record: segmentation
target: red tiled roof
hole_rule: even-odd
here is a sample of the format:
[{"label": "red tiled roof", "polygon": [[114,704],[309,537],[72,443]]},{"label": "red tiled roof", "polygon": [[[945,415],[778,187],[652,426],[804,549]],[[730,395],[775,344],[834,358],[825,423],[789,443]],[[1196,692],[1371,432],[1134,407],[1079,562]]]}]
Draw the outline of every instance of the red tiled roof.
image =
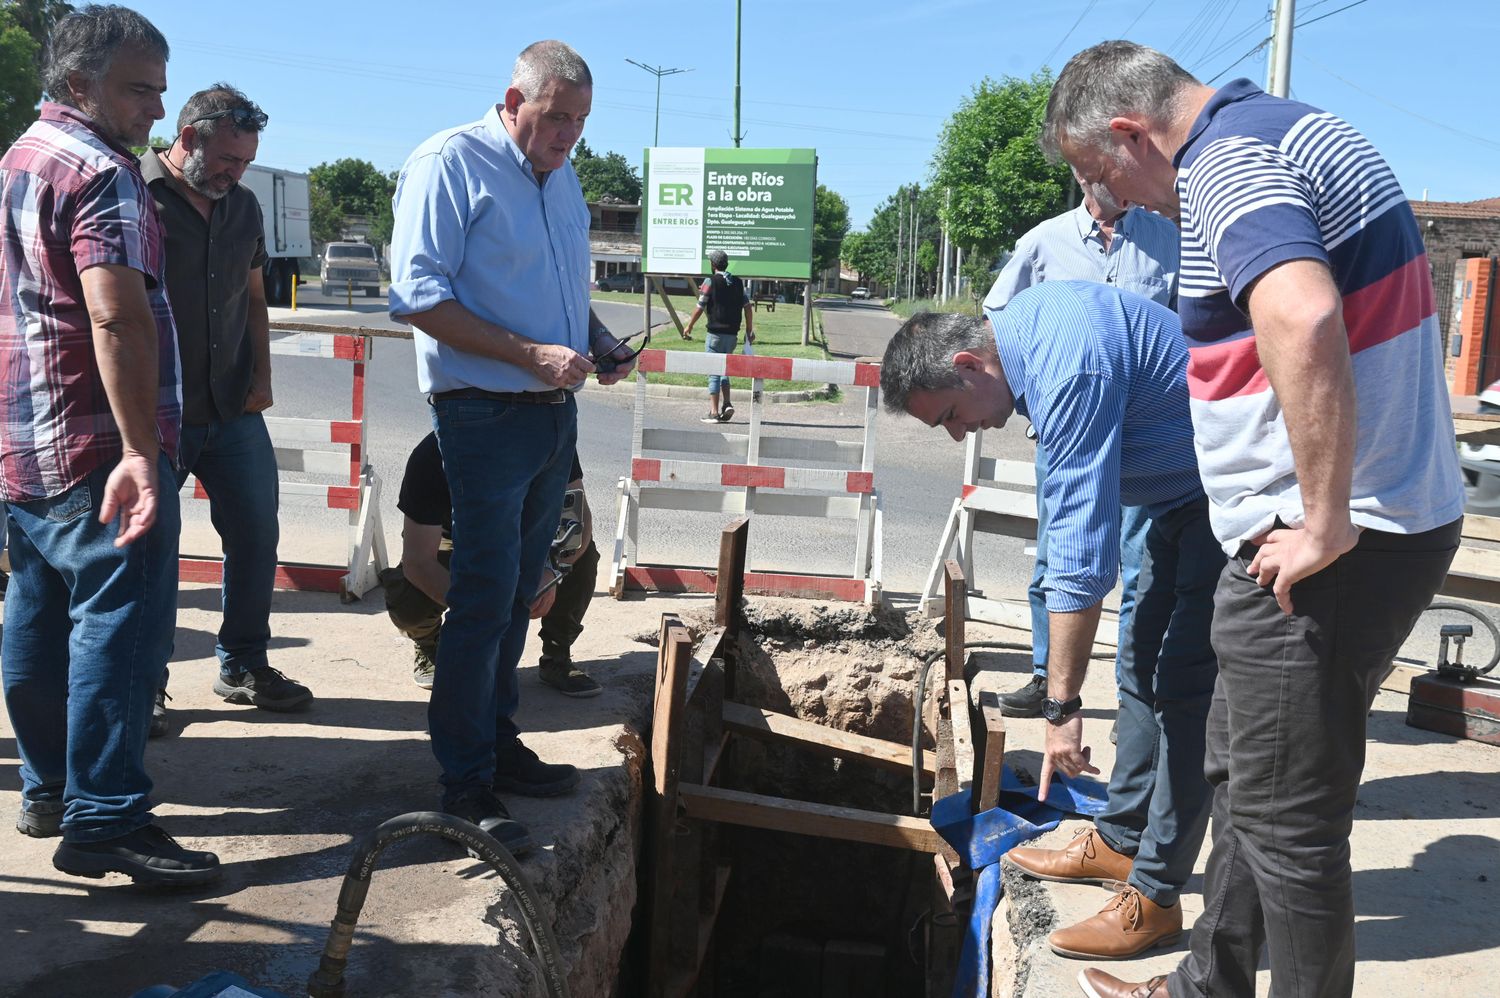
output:
[{"label": "red tiled roof", "polygon": [[1410,201],[1413,213],[1424,218],[1489,219],[1500,218],[1500,197],[1464,202],[1425,201]]}]

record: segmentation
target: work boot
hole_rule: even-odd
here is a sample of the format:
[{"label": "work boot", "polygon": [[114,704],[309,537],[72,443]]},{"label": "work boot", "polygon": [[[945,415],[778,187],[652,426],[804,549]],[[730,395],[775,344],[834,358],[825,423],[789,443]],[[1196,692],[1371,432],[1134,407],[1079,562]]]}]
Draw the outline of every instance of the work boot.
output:
[{"label": "work boot", "polygon": [[577,698],[587,698],[597,696],[602,692],[602,686],[568,660],[544,659],[539,662],[539,680],[566,696]]},{"label": "work boot", "polygon": [[286,677],[275,668],[268,666],[251,667],[234,677],[220,676],[213,685],[213,691],[230,704],[249,705],[271,711],[291,711],[308,703],[314,698],[307,687]]},{"label": "work boot", "polygon": [[1084,994],[1092,998],[1167,998],[1166,976],[1156,976],[1145,982],[1139,983],[1130,983],[1120,980],[1105,972],[1094,968],[1089,968],[1080,973],[1078,980]]},{"label": "work boot", "polygon": [[1041,716],[1042,704],[1047,695],[1047,677],[1043,675],[1034,675],[1028,683],[1015,691],[999,695],[999,701],[1002,715],[1007,717],[1028,718]]},{"label": "work boot", "polygon": [[496,792],[507,792],[534,797],[549,797],[566,793],[577,785],[580,779],[579,770],[570,764],[544,764],[534,752],[522,744],[518,738],[496,748],[496,768],[493,787]]},{"label": "work boot", "polygon": [[1105,842],[1092,825],[1080,829],[1063,849],[1050,849],[1021,846],[1013,848],[1002,857],[1003,862],[1034,878],[1049,881],[1103,884],[1113,881],[1127,881],[1133,864],[1132,858],[1116,851]]},{"label": "work boot", "polygon": [[61,801],[34,801],[29,806],[23,803],[17,818],[16,827],[21,834],[36,838],[56,837],[61,834],[61,824],[65,808]]},{"label": "work boot", "polygon": [[506,809],[492,791],[482,788],[465,791],[443,808],[444,812],[469,822],[488,834],[514,856],[518,856],[530,850],[533,845],[528,829],[521,823],[511,818]]},{"label": "work boot", "polygon": [[155,695],[148,737],[154,739],[166,736],[170,728],[166,701],[171,698],[164,688],[159,688]]},{"label": "work boot", "polygon": [[1113,960],[1129,959],[1153,948],[1176,943],[1182,932],[1182,906],[1161,907],[1143,895],[1134,887],[1126,884],[1099,913],[1075,925],[1054,931],[1049,938],[1050,947],[1059,955],[1080,959]]},{"label": "work boot", "polygon": [[54,853],[53,864],[58,871],[72,875],[97,879],[110,872],[126,874],[140,885],[190,887],[211,883],[221,875],[218,857],[211,852],[188,850],[154,824],[149,824],[126,835],[97,842],[77,843],[63,842]]}]

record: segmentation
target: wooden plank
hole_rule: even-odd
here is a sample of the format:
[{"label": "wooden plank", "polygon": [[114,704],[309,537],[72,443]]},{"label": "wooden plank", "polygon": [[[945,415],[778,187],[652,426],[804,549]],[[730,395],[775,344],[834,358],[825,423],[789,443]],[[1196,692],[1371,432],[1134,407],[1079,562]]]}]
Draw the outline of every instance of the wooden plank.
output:
[{"label": "wooden plank", "polygon": [[1035,462],[1001,459],[981,458],[978,465],[977,484],[995,483],[1002,486],[1035,488]]},{"label": "wooden plank", "polygon": [[952,728],[955,769],[959,792],[971,790],[971,806],[978,802],[972,795],[975,788],[975,750],[970,721],[968,685],[963,679],[957,679],[948,683],[948,698],[950,706],[950,721]]},{"label": "wooden plank", "polygon": [[1414,679],[1420,676],[1431,674],[1431,670],[1422,667],[1403,664],[1393,664],[1389,671],[1380,684],[1380,689],[1391,692],[1406,695],[1410,693],[1411,684]]},{"label": "wooden plank", "polygon": [[651,749],[652,774],[651,795],[647,811],[649,939],[647,971],[648,995],[663,997],[671,969],[673,912],[676,902],[676,830],[679,795],[680,736],[684,720],[684,697],[691,651],[690,634],[675,616],[663,613],[660,628]]},{"label": "wooden plank", "polygon": [[715,624],[723,630],[722,653],[724,664],[724,697],[731,698],[735,696],[739,633],[743,614],[741,607],[744,595],[749,523],[749,517],[745,515],[721,529],[717,577],[715,581]]},{"label": "wooden plank", "polygon": [[732,733],[726,728],[717,742],[706,746],[704,751],[703,782],[710,785],[714,782],[719,764],[724,755]]},{"label": "wooden plank", "polygon": [[691,964],[691,969],[684,967],[674,971],[666,989],[666,998],[684,998],[693,993],[713,939],[713,933],[731,874],[731,868],[727,865],[719,865],[714,872],[714,885],[710,897],[706,899],[709,909],[700,913],[695,934],[696,957]]},{"label": "wooden plank", "polygon": [[1487,516],[1476,514],[1468,514],[1463,518],[1462,536],[1467,539],[1473,539],[1494,542],[1500,542],[1500,517]]},{"label": "wooden plank", "polygon": [[685,702],[691,704],[700,699],[700,682],[709,671],[713,660],[721,658],[721,648],[725,631],[724,627],[716,627],[709,630],[700,641],[693,653],[689,666],[689,675],[686,687]]},{"label": "wooden plank", "polygon": [[798,801],[708,786],[682,783],[678,787],[680,805],[685,816],[730,824],[935,853],[947,846],[926,819],[818,803]]},{"label": "wooden plank", "polygon": [[961,679],[963,674],[967,591],[967,584],[962,570],[957,561],[948,558],[945,562],[945,675],[948,682]]},{"label": "wooden plank", "polygon": [[995,693],[991,691],[983,695],[979,710],[983,727],[983,754],[979,784],[977,814],[997,807],[1002,777],[1006,736],[1005,722]]},{"label": "wooden plank", "polygon": [[[723,705],[724,726],[729,732],[765,740],[782,740],[794,742],[811,752],[821,755],[845,758],[858,758],[885,769],[906,774],[911,773],[911,755],[909,746],[840,730],[775,712],[727,701]],[[924,757],[924,775],[930,777],[935,774],[934,766]]]}]

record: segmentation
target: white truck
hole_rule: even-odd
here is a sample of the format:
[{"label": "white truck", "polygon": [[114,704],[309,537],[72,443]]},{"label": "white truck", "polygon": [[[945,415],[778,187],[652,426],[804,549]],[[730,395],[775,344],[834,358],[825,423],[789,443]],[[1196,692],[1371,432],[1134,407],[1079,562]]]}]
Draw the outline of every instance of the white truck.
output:
[{"label": "white truck", "polygon": [[274,306],[290,304],[292,284],[300,277],[299,258],[313,256],[310,213],[309,182],[306,174],[251,164],[240,183],[255,194],[261,207],[268,260],[264,272],[267,301]]}]

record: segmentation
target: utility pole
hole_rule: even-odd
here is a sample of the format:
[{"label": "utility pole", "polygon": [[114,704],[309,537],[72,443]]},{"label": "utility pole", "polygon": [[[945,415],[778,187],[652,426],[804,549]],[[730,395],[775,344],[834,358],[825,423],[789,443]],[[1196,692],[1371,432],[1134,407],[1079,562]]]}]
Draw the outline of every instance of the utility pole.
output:
[{"label": "utility pole", "polygon": [[902,297],[902,257],[905,240],[905,208],[899,203],[899,193],[896,208],[898,219],[898,231],[895,273],[892,289],[892,297],[898,298]]},{"label": "utility pole", "polygon": [[1293,24],[1295,13],[1295,0],[1273,0],[1272,18],[1273,27],[1270,51],[1268,55],[1267,90],[1271,95],[1285,98],[1289,96],[1290,82],[1290,66],[1292,50]]},{"label": "utility pole", "polygon": [[918,189],[914,186],[911,195],[911,202],[912,223],[909,230],[910,244],[910,251],[908,255],[908,300],[914,300],[916,295],[916,254],[918,243],[918,230],[920,222],[920,212],[918,206]]},{"label": "utility pole", "polygon": [[735,69],[733,137],[734,147],[739,148],[743,137],[740,127],[741,89],[741,8],[742,0],[736,0]]},{"label": "utility pole", "polygon": [[659,146],[659,122],[661,87],[661,77],[693,71],[689,69],[674,68],[668,69],[650,66],[632,59],[624,60],[656,76],[656,97],[655,126],[653,140],[653,147]]}]

